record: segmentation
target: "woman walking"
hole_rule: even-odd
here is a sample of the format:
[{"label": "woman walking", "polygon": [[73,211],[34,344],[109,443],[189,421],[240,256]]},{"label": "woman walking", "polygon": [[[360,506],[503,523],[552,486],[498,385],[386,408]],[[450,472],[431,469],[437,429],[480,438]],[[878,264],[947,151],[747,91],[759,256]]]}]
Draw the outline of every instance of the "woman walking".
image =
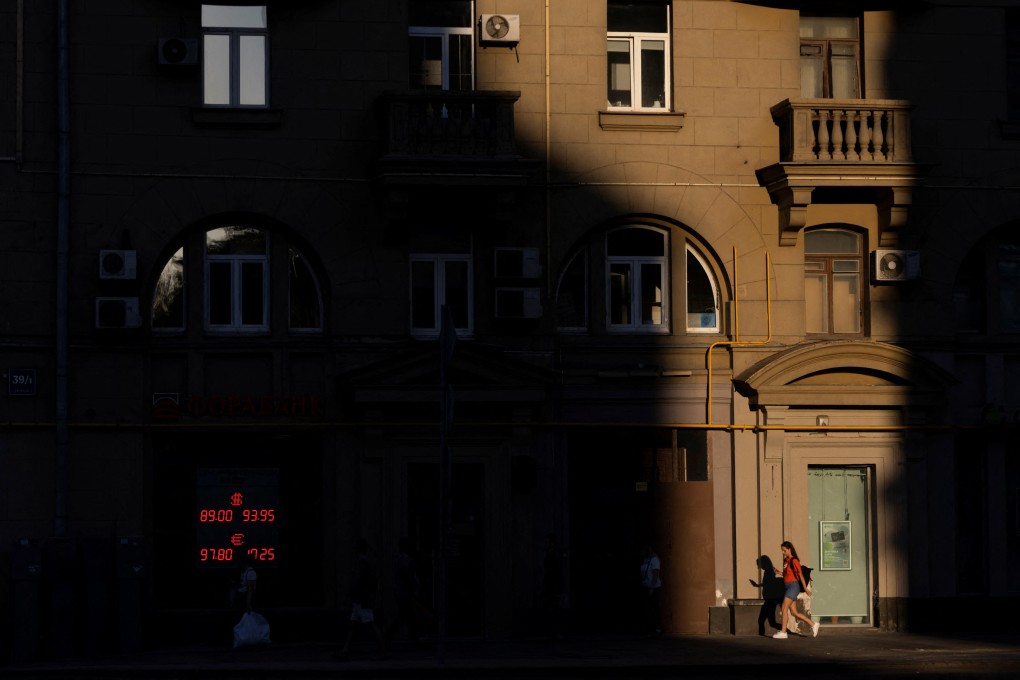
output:
[{"label": "woman walking", "polygon": [[[802,590],[806,591],[807,585],[804,579],[799,558],[794,547],[790,541],[784,541],[781,545],[781,550],[784,557],[782,574],[785,590],[782,605],[782,629],[772,636],[777,639],[786,639],[791,615],[795,618],[806,622],[811,628],[813,637],[817,636],[820,626],[819,622],[814,622],[805,615],[799,612],[796,605],[797,596]],[[778,576],[780,571],[776,570]]]}]

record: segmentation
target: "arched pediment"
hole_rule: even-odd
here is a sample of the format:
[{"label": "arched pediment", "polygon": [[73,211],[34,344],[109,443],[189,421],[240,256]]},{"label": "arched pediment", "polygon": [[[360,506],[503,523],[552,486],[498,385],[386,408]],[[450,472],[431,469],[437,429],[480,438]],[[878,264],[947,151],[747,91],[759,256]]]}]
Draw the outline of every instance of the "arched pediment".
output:
[{"label": "arched pediment", "polygon": [[752,366],[734,378],[737,390],[750,400],[753,408],[771,405],[802,406],[886,407],[929,404],[941,401],[943,393],[955,380],[951,375],[927,360],[901,347],[886,343],[839,340],[801,344],[778,353]]}]

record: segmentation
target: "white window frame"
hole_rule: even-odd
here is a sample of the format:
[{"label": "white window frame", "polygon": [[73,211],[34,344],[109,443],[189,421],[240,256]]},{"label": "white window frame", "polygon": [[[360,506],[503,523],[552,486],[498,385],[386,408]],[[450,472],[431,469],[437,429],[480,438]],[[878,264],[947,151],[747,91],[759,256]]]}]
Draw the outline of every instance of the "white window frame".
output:
[{"label": "white window frame", "polygon": [[[606,327],[610,332],[635,333],[668,333],[670,326],[670,278],[671,274],[669,262],[670,234],[662,229],[639,225],[629,225],[607,233],[605,243],[606,260],[605,275]],[[609,250],[608,234],[629,229],[644,229],[660,235],[663,239],[663,256],[610,255]],[[631,275],[630,298],[630,321],[626,323],[612,323],[612,268],[613,264],[625,264],[630,266]],[[659,323],[642,323],[642,266],[646,264],[658,264],[660,269],[660,319]]]},{"label": "white window frame", "polygon": [[[666,3],[666,18],[667,32],[656,33],[621,31],[607,31],[607,61],[609,57],[608,43],[622,43],[628,47],[630,58],[631,105],[619,105],[608,99],[610,82],[606,82],[607,104],[609,110],[617,111],[667,112],[671,111],[672,94],[671,89],[672,77],[671,34],[669,29],[672,25],[672,3]],[[643,101],[642,91],[643,79],[641,59],[642,45],[645,41],[663,42],[664,46],[663,100],[660,106],[644,106],[640,103]]]},{"label": "white window frame", "polygon": [[[235,6],[227,6],[203,4],[202,32],[203,36],[202,67],[203,81],[202,88],[203,106],[211,108],[244,108],[263,109],[268,108],[270,99],[269,76],[269,45],[267,9],[265,5]],[[241,83],[248,71],[242,72],[241,44],[244,38],[253,36],[263,39],[263,51],[262,99],[261,103],[241,103]],[[226,101],[217,100],[210,101],[210,85],[208,77],[210,68],[224,69],[224,64],[210,62],[213,51],[210,47],[213,37],[227,37],[227,76],[229,95]],[[207,7],[220,9],[229,13],[231,9],[245,10],[260,9],[264,18],[259,26],[240,21],[234,26],[206,25],[205,11]]]},{"label": "white window frame", "polygon": [[445,27],[423,26],[413,26],[408,28],[408,38],[439,38],[442,46],[441,59],[441,91],[448,91],[450,87],[450,36],[455,35],[465,35],[470,37],[471,51],[471,69],[470,78],[471,82],[470,89],[475,90],[475,75],[476,69],[475,64],[476,56],[474,46],[474,29],[470,27]]},{"label": "white window frame", "polygon": [[710,327],[696,326],[690,323],[692,314],[700,314],[700,312],[693,312],[689,309],[690,301],[690,274],[688,270],[684,288],[685,310],[687,323],[686,328],[688,333],[716,334],[720,332],[721,302],[718,281],[713,271],[704,257],[688,243],[686,247],[686,254],[692,255],[699,264],[711,285],[714,304],[715,324]]},{"label": "white window frame", "polygon": [[[205,301],[204,318],[206,330],[213,332],[240,333],[263,333],[269,331],[270,311],[269,279],[270,259],[269,254],[270,250],[269,243],[270,234],[266,232],[266,252],[262,254],[211,254],[206,250],[204,258],[204,289]],[[243,324],[242,319],[242,276],[243,264],[249,262],[258,262],[262,264],[262,283],[261,287],[262,321],[258,324]],[[227,324],[215,324],[210,320],[212,293],[211,264],[227,262],[230,266],[231,288],[231,322]]]},{"label": "white window frame", "polygon": [[[446,264],[456,262],[464,262],[467,266],[467,327],[456,327],[455,330],[460,337],[473,335],[474,306],[473,260],[471,254],[413,254],[409,260],[409,282],[413,283],[413,265],[418,262],[433,262],[433,311],[434,327],[414,327],[414,299],[409,299],[409,322],[412,334],[417,337],[438,337],[441,329],[442,317],[442,307],[447,304]],[[409,289],[409,295],[414,296],[413,284]]]}]

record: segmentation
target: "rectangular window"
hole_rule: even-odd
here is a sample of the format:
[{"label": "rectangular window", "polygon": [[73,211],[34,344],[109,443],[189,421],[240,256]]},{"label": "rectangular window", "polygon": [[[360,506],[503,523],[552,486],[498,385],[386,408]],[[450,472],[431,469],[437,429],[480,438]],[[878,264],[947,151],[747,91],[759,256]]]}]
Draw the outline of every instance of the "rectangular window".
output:
[{"label": "rectangular window", "polygon": [[856,99],[861,97],[861,81],[859,19],[855,17],[809,16],[801,15],[800,23],[801,96],[807,98],[823,98]]},{"label": "rectangular window", "polygon": [[214,107],[261,108],[268,106],[268,47],[267,14],[265,6],[202,5],[201,17],[203,32],[203,104]]},{"label": "rectangular window", "polygon": [[409,3],[409,59],[408,70],[411,88],[459,91],[469,91],[474,89],[473,65],[474,59],[474,38],[471,3],[467,0],[419,0]]},{"label": "rectangular window", "polygon": [[268,236],[263,230],[234,226],[212,229],[206,233],[206,273],[207,325],[209,330],[220,331],[260,332],[269,330],[268,311],[269,307],[268,246]]},{"label": "rectangular window", "polygon": [[806,332],[814,334],[859,335],[863,330],[864,293],[862,289],[863,271],[863,240],[860,235],[846,230],[821,228],[805,232],[804,288]]},{"label": "rectangular window", "polygon": [[1020,121],[1020,8],[1005,8],[1006,50],[1006,62],[1007,116],[1010,121]]},{"label": "rectangular window", "polygon": [[417,335],[434,336],[440,332],[441,309],[444,304],[449,308],[458,334],[470,334],[473,330],[473,302],[471,255],[412,255],[410,265],[411,296],[410,307],[412,332]]},{"label": "rectangular window", "polygon": [[609,109],[663,111],[670,109],[671,97],[670,2],[662,0],[642,1],[608,0],[607,7],[607,100]]}]

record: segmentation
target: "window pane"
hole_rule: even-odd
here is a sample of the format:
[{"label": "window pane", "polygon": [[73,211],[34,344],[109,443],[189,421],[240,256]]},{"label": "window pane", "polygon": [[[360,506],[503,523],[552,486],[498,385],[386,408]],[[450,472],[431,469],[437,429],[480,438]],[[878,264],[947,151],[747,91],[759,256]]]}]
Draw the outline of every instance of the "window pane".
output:
[{"label": "window pane", "polygon": [[641,323],[647,325],[663,325],[663,302],[662,269],[660,264],[641,264]]},{"label": "window pane", "polygon": [[263,326],[265,322],[264,311],[264,266],[262,262],[241,262],[241,325]]},{"label": "window pane", "polygon": [[631,106],[632,99],[631,94],[632,87],[631,76],[631,58],[630,51],[632,43],[628,40],[608,40],[608,46],[607,65],[608,101],[610,105],[620,107]]},{"label": "window pane", "polygon": [[266,57],[265,36],[259,35],[241,35],[239,39],[240,50],[239,71],[239,101],[240,105],[261,106],[266,104]]},{"label": "window pane", "polygon": [[607,238],[607,255],[612,256],[665,256],[665,234],[650,229],[634,228],[627,228],[610,232]]},{"label": "window pane", "polygon": [[659,2],[634,2],[630,0],[607,0],[607,23],[609,31],[656,33],[663,33],[668,31],[668,0],[663,0]]},{"label": "window pane", "polygon": [[823,80],[824,64],[823,47],[819,45],[802,45],[800,62],[801,96],[807,98],[824,98]]},{"label": "window pane", "polygon": [[173,328],[180,329],[184,328],[184,248],[177,250],[164,267],[157,282],[153,297],[152,324],[154,328]]},{"label": "window pane", "polygon": [[456,27],[471,27],[471,5],[470,0],[415,0],[408,3],[409,20],[408,25],[413,26]]},{"label": "window pane", "polygon": [[828,333],[828,317],[826,304],[827,292],[826,276],[824,272],[806,271],[805,276],[805,297],[806,333]]},{"label": "window pane", "polygon": [[436,316],[437,305],[435,294],[435,264],[431,261],[412,261],[411,266],[411,305],[412,327],[424,329],[434,329],[438,327]]},{"label": "window pane", "polygon": [[641,40],[641,94],[643,107],[663,107],[665,99],[665,70],[666,66],[665,53],[665,42],[657,40]]},{"label": "window pane", "polygon": [[631,324],[630,306],[631,302],[631,265],[624,263],[613,263],[610,267],[610,295],[609,308],[611,324]]},{"label": "window pane", "polygon": [[316,329],[321,328],[321,315],[318,288],[310,266],[303,256],[293,249],[289,249],[289,326],[293,329]]},{"label": "window pane", "polygon": [[469,329],[469,269],[467,261],[446,261],[445,266],[445,303],[450,310],[456,329]]},{"label": "window pane", "polygon": [[857,39],[857,17],[820,17],[800,16],[800,35],[804,38],[842,38]]},{"label": "window pane", "polygon": [[833,309],[833,333],[860,333],[860,295],[859,276],[855,274],[833,274],[833,283],[832,305]]},{"label": "window pane", "polygon": [[832,49],[831,65],[832,71],[832,97],[837,98],[856,98],[860,95],[857,81],[857,66],[856,51],[852,45],[845,45],[833,44]]},{"label": "window pane", "polygon": [[861,250],[861,236],[853,232],[833,229],[820,229],[805,232],[805,254],[848,254],[859,255]]},{"label": "window pane", "polygon": [[692,252],[687,251],[687,329],[712,329],[717,328],[717,301],[710,277],[700,260]]},{"label": "window pane", "polygon": [[203,35],[204,103],[212,105],[230,105],[230,39],[228,35],[212,34]]},{"label": "window pane", "polygon": [[442,38],[438,36],[409,36],[409,59],[410,87],[417,89],[442,89]]},{"label": "window pane", "polygon": [[210,325],[230,325],[232,321],[231,311],[232,289],[232,268],[230,262],[210,262],[208,267],[209,275],[208,287],[209,305],[208,310]]},{"label": "window pane", "polygon": [[1004,259],[999,262],[998,268],[999,278],[999,311],[1000,317],[999,322],[1000,330],[1004,332],[1020,332],[1020,261],[1009,259]]},{"label": "window pane", "polygon": [[560,280],[556,298],[558,326],[566,328],[581,328],[587,326],[587,294],[587,258],[583,252],[575,256],[568,265]]},{"label": "window pane", "polygon": [[264,255],[267,251],[267,232],[258,228],[241,226],[230,226],[209,230],[206,234],[206,247],[207,253],[217,255]]},{"label": "window pane", "polygon": [[201,18],[202,27],[241,28],[267,28],[266,10],[265,6],[237,6],[215,5],[202,5]]},{"label": "window pane", "polygon": [[449,89],[453,91],[469,91],[473,89],[472,74],[472,51],[473,35],[455,34],[449,37],[449,56],[450,62]]}]

